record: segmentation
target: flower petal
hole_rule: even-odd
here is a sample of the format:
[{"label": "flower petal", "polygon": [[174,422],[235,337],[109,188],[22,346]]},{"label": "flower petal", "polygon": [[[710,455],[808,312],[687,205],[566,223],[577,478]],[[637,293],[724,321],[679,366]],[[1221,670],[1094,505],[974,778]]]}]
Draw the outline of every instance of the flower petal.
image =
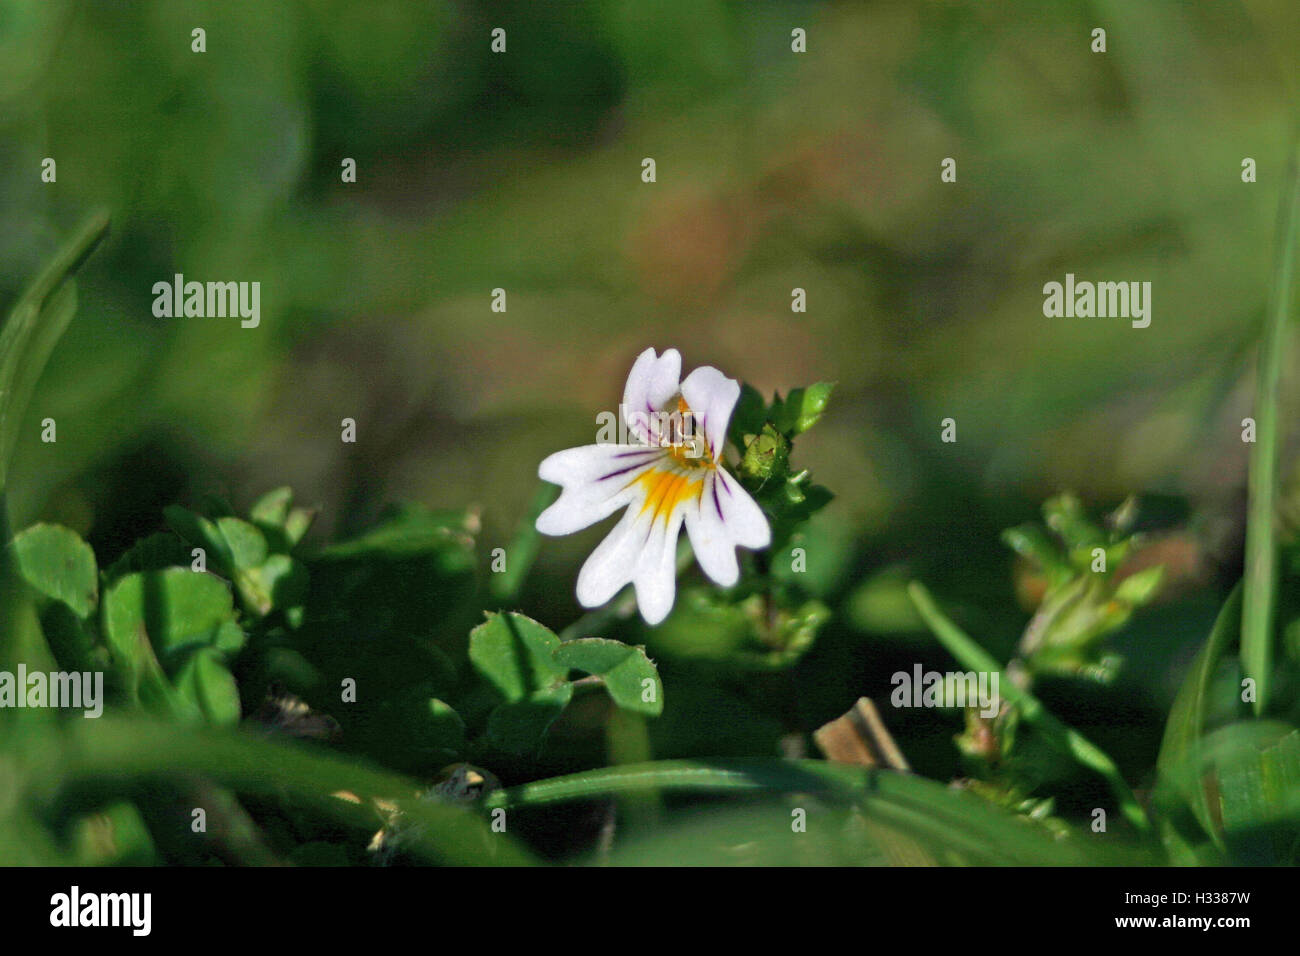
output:
[{"label": "flower petal", "polygon": [[715,497],[716,473],[712,473],[705,480],[702,495],[695,508],[686,512],[685,523],[693,551],[702,569],[713,581],[725,588],[735,584],[739,577],[739,569],[736,553],[736,543],[725,523],[719,497]]},{"label": "flower petal", "polygon": [[650,417],[659,411],[678,393],[681,369],[681,357],[676,349],[666,349],[662,356],[657,356],[654,348],[648,348],[638,356],[628,377],[623,398],[623,413],[629,429],[645,443],[654,443],[650,433]]},{"label": "flower petal", "polygon": [[632,581],[637,571],[641,545],[648,529],[649,520],[635,505],[627,510],[619,521],[583,564],[577,579],[576,592],[579,603],[588,608],[597,607],[607,602],[623,587]]},{"label": "flower petal", "polygon": [[564,488],[560,498],[537,517],[536,527],[539,532],[555,536],[569,534],[587,527],[607,517],[619,508],[644,494],[636,482],[639,475],[666,456],[662,449],[612,444],[597,444],[568,449],[548,456],[538,467],[539,477]]},{"label": "flower petal", "polygon": [[671,610],[675,599],[676,559],[677,544],[685,513],[693,503],[692,498],[674,504],[667,514],[657,513],[652,520],[650,532],[640,550],[634,581],[638,607],[645,622],[652,626],[662,622]]},{"label": "flower petal", "polygon": [[714,471],[716,478],[712,492],[715,499],[712,503],[720,510],[726,528],[737,545],[751,549],[766,548],[771,542],[771,531],[766,516],[742,486],[721,467]]},{"label": "flower petal", "polygon": [[741,389],[737,380],[728,378],[717,369],[710,366],[701,366],[690,373],[682,383],[680,389],[682,396],[691,409],[698,429],[703,431],[714,460],[721,456],[730,418],[740,395]]}]

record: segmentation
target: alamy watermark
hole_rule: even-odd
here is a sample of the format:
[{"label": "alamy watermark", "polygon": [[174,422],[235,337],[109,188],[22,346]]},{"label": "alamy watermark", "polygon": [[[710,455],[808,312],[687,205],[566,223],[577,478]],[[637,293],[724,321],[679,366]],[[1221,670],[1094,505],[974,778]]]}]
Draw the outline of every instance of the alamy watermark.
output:
[{"label": "alamy watermark", "polygon": [[256,328],[260,322],[260,281],[201,282],[184,280],[183,274],[175,274],[173,282],[159,281],[152,286],[154,296],[153,315],[160,318],[185,317],[240,317],[242,328]]},{"label": "alamy watermark", "polygon": [[39,708],[82,709],[84,718],[99,718],[103,711],[103,672],[50,672],[34,671],[29,673],[25,664],[19,663],[17,673],[0,670],[0,708]]},{"label": "alamy watermark", "polygon": [[924,671],[919,663],[914,665],[912,672],[900,671],[892,675],[891,684],[895,687],[890,696],[891,705],[898,708],[923,707],[965,708],[978,706],[980,715],[988,719],[996,717],[1000,709],[999,688],[999,674],[995,672],[950,672]]},{"label": "alamy watermark", "polygon": [[1043,314],[1048,317],[1060,317],[1103,318],[1112,317],[1129,318],[1133,328],[1147,328],[1151,321],[1151,281],[1107,282],[1076,281],[1073,273],[1066,273],[1064,284],[1054,281],[1046,283],[1043,288],[1044,299]]}]

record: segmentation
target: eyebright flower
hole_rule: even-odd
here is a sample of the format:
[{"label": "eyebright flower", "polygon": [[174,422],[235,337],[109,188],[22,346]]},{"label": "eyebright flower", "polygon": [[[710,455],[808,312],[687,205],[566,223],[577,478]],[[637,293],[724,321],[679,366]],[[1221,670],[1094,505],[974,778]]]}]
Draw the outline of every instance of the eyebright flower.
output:
[{"label": "eyebright flower", "polygon": [[620,412],[630,441],[577,447],[552,454],[539,464],[539,477],[562,487],[560,498],[539,516],[535,525],[540,533],[556,536],[577,532],[626,507],[621,519],[584,563],[575,586],[579,603],[588,608],[604,604],[628,583],[633,583],[641,615],[651,626],[662,621],[671,610],[675,595],[675,557],[680,530],[684,524],[698,562],[707,575],[722,586],[734,585],[740,576],[735,547],[760,549],[770,545],[771,531],[762,510],[723,466],[722,457],[729,421],[740,394],[739,382],[706,365],[681,380],[681,357],[674,348],[658,356],[652,347],[638,357],[629,375]]}]

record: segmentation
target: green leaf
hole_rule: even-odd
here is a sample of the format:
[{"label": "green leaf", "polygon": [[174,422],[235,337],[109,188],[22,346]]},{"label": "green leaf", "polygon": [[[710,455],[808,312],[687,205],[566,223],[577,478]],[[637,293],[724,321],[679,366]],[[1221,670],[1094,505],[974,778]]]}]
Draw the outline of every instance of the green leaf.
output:
[{"label": "green leaf", "polygon": [[1263,714],[1271,688],[1274,620],[1277,584],[1276,497],[1278,446],[1278,399],[1293,287],[1294,261],[1300,249],[1297,242],[1297,222],[1300,218],[1300,143],[1293,148],[1279,220],[1279,231],[1268,316],[1259,349],[1255,399],[1256,439],[1250,451],[1241,655],[1243,670],[1256,684],[1255,714]]},{"label": "green leaf", "polygon": [[292,489],[284,485],[261,496],[252,506],[249,513],[251,519],[256,525],[282,528],[286,522],[293,499]]},{"label": "green leaf", "polygon": [[471,632],[469,654],[471,663],[505,701],[489,715],[488,734],[498,746],[513,753],[537,752],[547,729],[569,703],[573,687],[567,680],[568,669],[555,661],[554,652],[561,645],[558,636],[537,622],[519,613],[487,613],[487,620]]},{"label": "green leaf", "polygon": [[788,436],[798,435],[808,430],[821,420],[836,384],[823,382],[804,388],[796,388],[783,400],[773,404],[772,420],[777,429]]},{"label": "green leaf", "polygon": [[488,612],[486,621],[472,630],[470,635],[469,658],[474,667],[497,691],[507,702],[520,701],[539,690],[547,690],[566,682],[568,669],[555,661],[553,652],[560,647],[559,637],[543,625],[522,614]]},{"label": "green leaf", "polygon": [[1019,555],[1030,561],[1047,574],[1053,583],[1058,583],[1072,576],[1073,570],[1058,548],[1037,524],[1026,524],[1004,530],[1001,535],[1003,542]]},{"label": "green leaf", "polygon": [[50,524],[37,524],[18,534],[11,543],[20,574],[39,594],[67,605],[80,618],[87,618],[98,602],[98,581],[96,560],[92,549],[74,532],[62,526]]},{"label": "green leaf", "polygon": [[183,539],[192,545],[203,548],[210,563],[215,569],[230,573],[234,567],[234,558],[233,554],[214,523],[201,515],[179,506],[166,506],[163,511],[165,520],[170,528]]},{"label": "green leaf", "polygon": [[6,488],[8,468],[19,427],[36,384],[51,352],[76,311],[76,294],[70,278],[109,231],[109,218],[106,212],[100,212],[87,219],[27,288],[14,306],[0,331],[0,491]]},{"label": "green leaf", "polygon": [[275,609],[289,609],[301,606],[306,599],[308,591],[308,573],[305,566],[296,559],[284,554],[272,554],[260,566],[241,570],[235,575],[235,582],[245,605],[261,617]]},{"label": "green leaf", "polygon": [[122,578],[111,587],[104,597],[103,610],[106,638],[110,648],[117,655],[133,658],[138,654],[138,643],[143,635],[161,659],[168,660],[180,650],[194,644],[213,644],[221,634],[221,628],[234,620],[232,593],[218,577],[181,568],[169,568],[160,571],[133,573]]},{"label": "green leaf", "polygon": [[1114,596],[1117,601],[1136,607],[1148,603],[1156,596],[1164,573],[1164,566],[1154,566],[1136,573],[1122,580],[1116,590]]},{"label": "green leaf", "polygon": [[316,510],[292,506],[293,496],[292,490],[286,486],[270,491],[257,500],[250,510],[250,519],[264,534],[271,549],[285,554],[297,545],[314,520]]},{"label": "green leaf", "polygon": [[407,504],[388,509],[375,527],[358,537],[326,547],[314,555],[314,560],[331,561],[359,558],[393,560],[434,553],[443,558],[449,572],[459,570],[463,564],[473,570],[473,536],[478,520],[472,515],[461,511],[435,510],[416,505]]},{"label": "green leaf", "polygon": [[1241,631],[1242,585],[1237,585],[1221,609],[1204,646],[1197,655],[1171,707],[1157,761],[1158,789],[1161,793],[1175,794],[1189,805],[1204,832],[1222,846],[1220,829],[1212,818],[1204,789],[1200,781],[1188,783],[1177,775],[1177,769],[1200,761],[1199,754],[1206,727],[1206,718],[1211,709],[1210,693],[1213,676],[1221,659]]},{"label": "green leaf", "polygon": [[188,541],[207,550],[213,566],[227,575],[234,576],[237,572],[257,567],[267,558],[269,551],[265,537],[255,525],[235,517],[223,516],[213,521],[179,506],[170,506],[164,509],[164,515],[170,527]]},{"label": "green leaf", "polygon": [[968,670],[998,675],[1000,695],[1018,708],[1025,723],[1033,725],[1053,746],[1106,779],[1123,814],[1140,832],[1150,831],[1149,818],[1108,754],[1054,716],[1031,692],[1009,679],[995,659],[946,616],[923,585],[914,581],[908,589],[914,605],[938,640]]},{"label": "green leaf", "polygon": [[240,717],[240,698],[237,684],[224,662],[222,653],[211,647],[201,647],[191,655],[177,673],[175,684],[178,693],[194,704],[210,723],[217,726],[235,726]]},{"label": "green leaf", "polygon": [[641,646],[631,646],[612,640],[597,638],[584,638],[563,643],[554,652],[555,661],[563,667],[577,669],[599,677],[610,697],[619,708],[653,716],[661,715],[663,708],[663,688],[657,669]]}]

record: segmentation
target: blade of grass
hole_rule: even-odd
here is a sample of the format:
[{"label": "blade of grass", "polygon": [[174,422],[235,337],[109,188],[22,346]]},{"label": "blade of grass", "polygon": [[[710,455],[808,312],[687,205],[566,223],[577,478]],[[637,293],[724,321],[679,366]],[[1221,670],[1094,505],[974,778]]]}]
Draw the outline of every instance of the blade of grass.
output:
[{"label": "blade of grass", "polygon": [[69,283],[73,274],[105,236],[110,225],[107,212],[98,212],[86,220],[22,294],[0,330],[0,490],[6,486],[10,461],[18,430],[36,384],[54,347],[75,312],[75,293]]},{"label": "blade of grass", "polygon": [[644,793],[771,793],[812,794],[858,806],[879,823],[887,823],[938,851],[958,853],[969,862],[987,865],[1067,865],[1152,863],[1152,857],[1115,846],[1103,846],[1088,838],[1060,838],[981,799],[915,775],[806,760],[755,759],[749,760],[672,760],[604,768],[526,784],[489,794],[485,804],[490,808],[514,809],[545,807],[563,802]]},{"label": "blade of grass", "polygon": [[[1242,587],[1238,585],[1220,610],[1205,645],[1197,655],[1171,708],[1157,761],[1158,791],[1176,784],[1175,769],[1192,763],[1201,745],[1209,703],[1208,695],[1216,666],[1238,631],[1241,620]],[[1223,844],[1219,829],[1215,826],[1204,787],[1198,785],[1182,793],[1200,825],[1221,849]]]},{"label": "blade of grass", "polygon": [[1038,729],[1046,739],[1106,780],[1125,817],[1142,833],[1149,834],[1152,829],[1148,816],[1108,755],[1094,744],[1055,717],[1028,691],[1017,686],[1008,678],[994,658],[943,614],[925,587],[918,582],[910,582],[908,590],[913,603],[933,633],[951,654],[969,670],[998,675],[998,687],[1003,697],[1018,707],[1024,720]]},{"label": "blade of grass", "polygon": [[1300,143],[1293,151],[1279,214],[1278,243],[1269,308],[1259,353],[1255,403],[1256,441],[1250,454],[1241,649],[1242,670],[1255,684],[1254,710],[1257,715],[1264,712],[1270,687],[1277,582],[1276,511],[1276,475],[1278,455],[1278,396],[1293,282],[1293,268],[1297,250],[1297,209],[1300,205]]},{"label": "blade of grass", "polygon": [[27,592],[14,567],[7,546],[10,536],[6,496],[10,462],[22,420],[38,380],[53,349],[76,311],[76,294],[70,277],[106,234],[110,223],[106,212],[90,216],[21,295],[0,329],[0,661],[6,666],[24,662],[43,669],[53,662],[27,597]]},{"label": "blade of grass", "polygon": [[[403,845],[426,860],[453,865],[526,865],[537,860],[506,833],[493,833],[484,819],[465,808],[415,797],[419,786],[412,780],[325,752],[247,734],[163,724],[145,718],[106,715],[97,720],[69,722],[65,732],[29,737],[25,748],[30,798],[42,807],[54,805],[61,790],[112,781],[145,780],[197,774],[236,791],[279,800],[286,796],[310,805],[322,814],[363,829],[378,829],[381,822],[373,801],[390,801],[399,808],[404,824]],[[354,795],[361,802],[340,798],[340,791]]]}]

